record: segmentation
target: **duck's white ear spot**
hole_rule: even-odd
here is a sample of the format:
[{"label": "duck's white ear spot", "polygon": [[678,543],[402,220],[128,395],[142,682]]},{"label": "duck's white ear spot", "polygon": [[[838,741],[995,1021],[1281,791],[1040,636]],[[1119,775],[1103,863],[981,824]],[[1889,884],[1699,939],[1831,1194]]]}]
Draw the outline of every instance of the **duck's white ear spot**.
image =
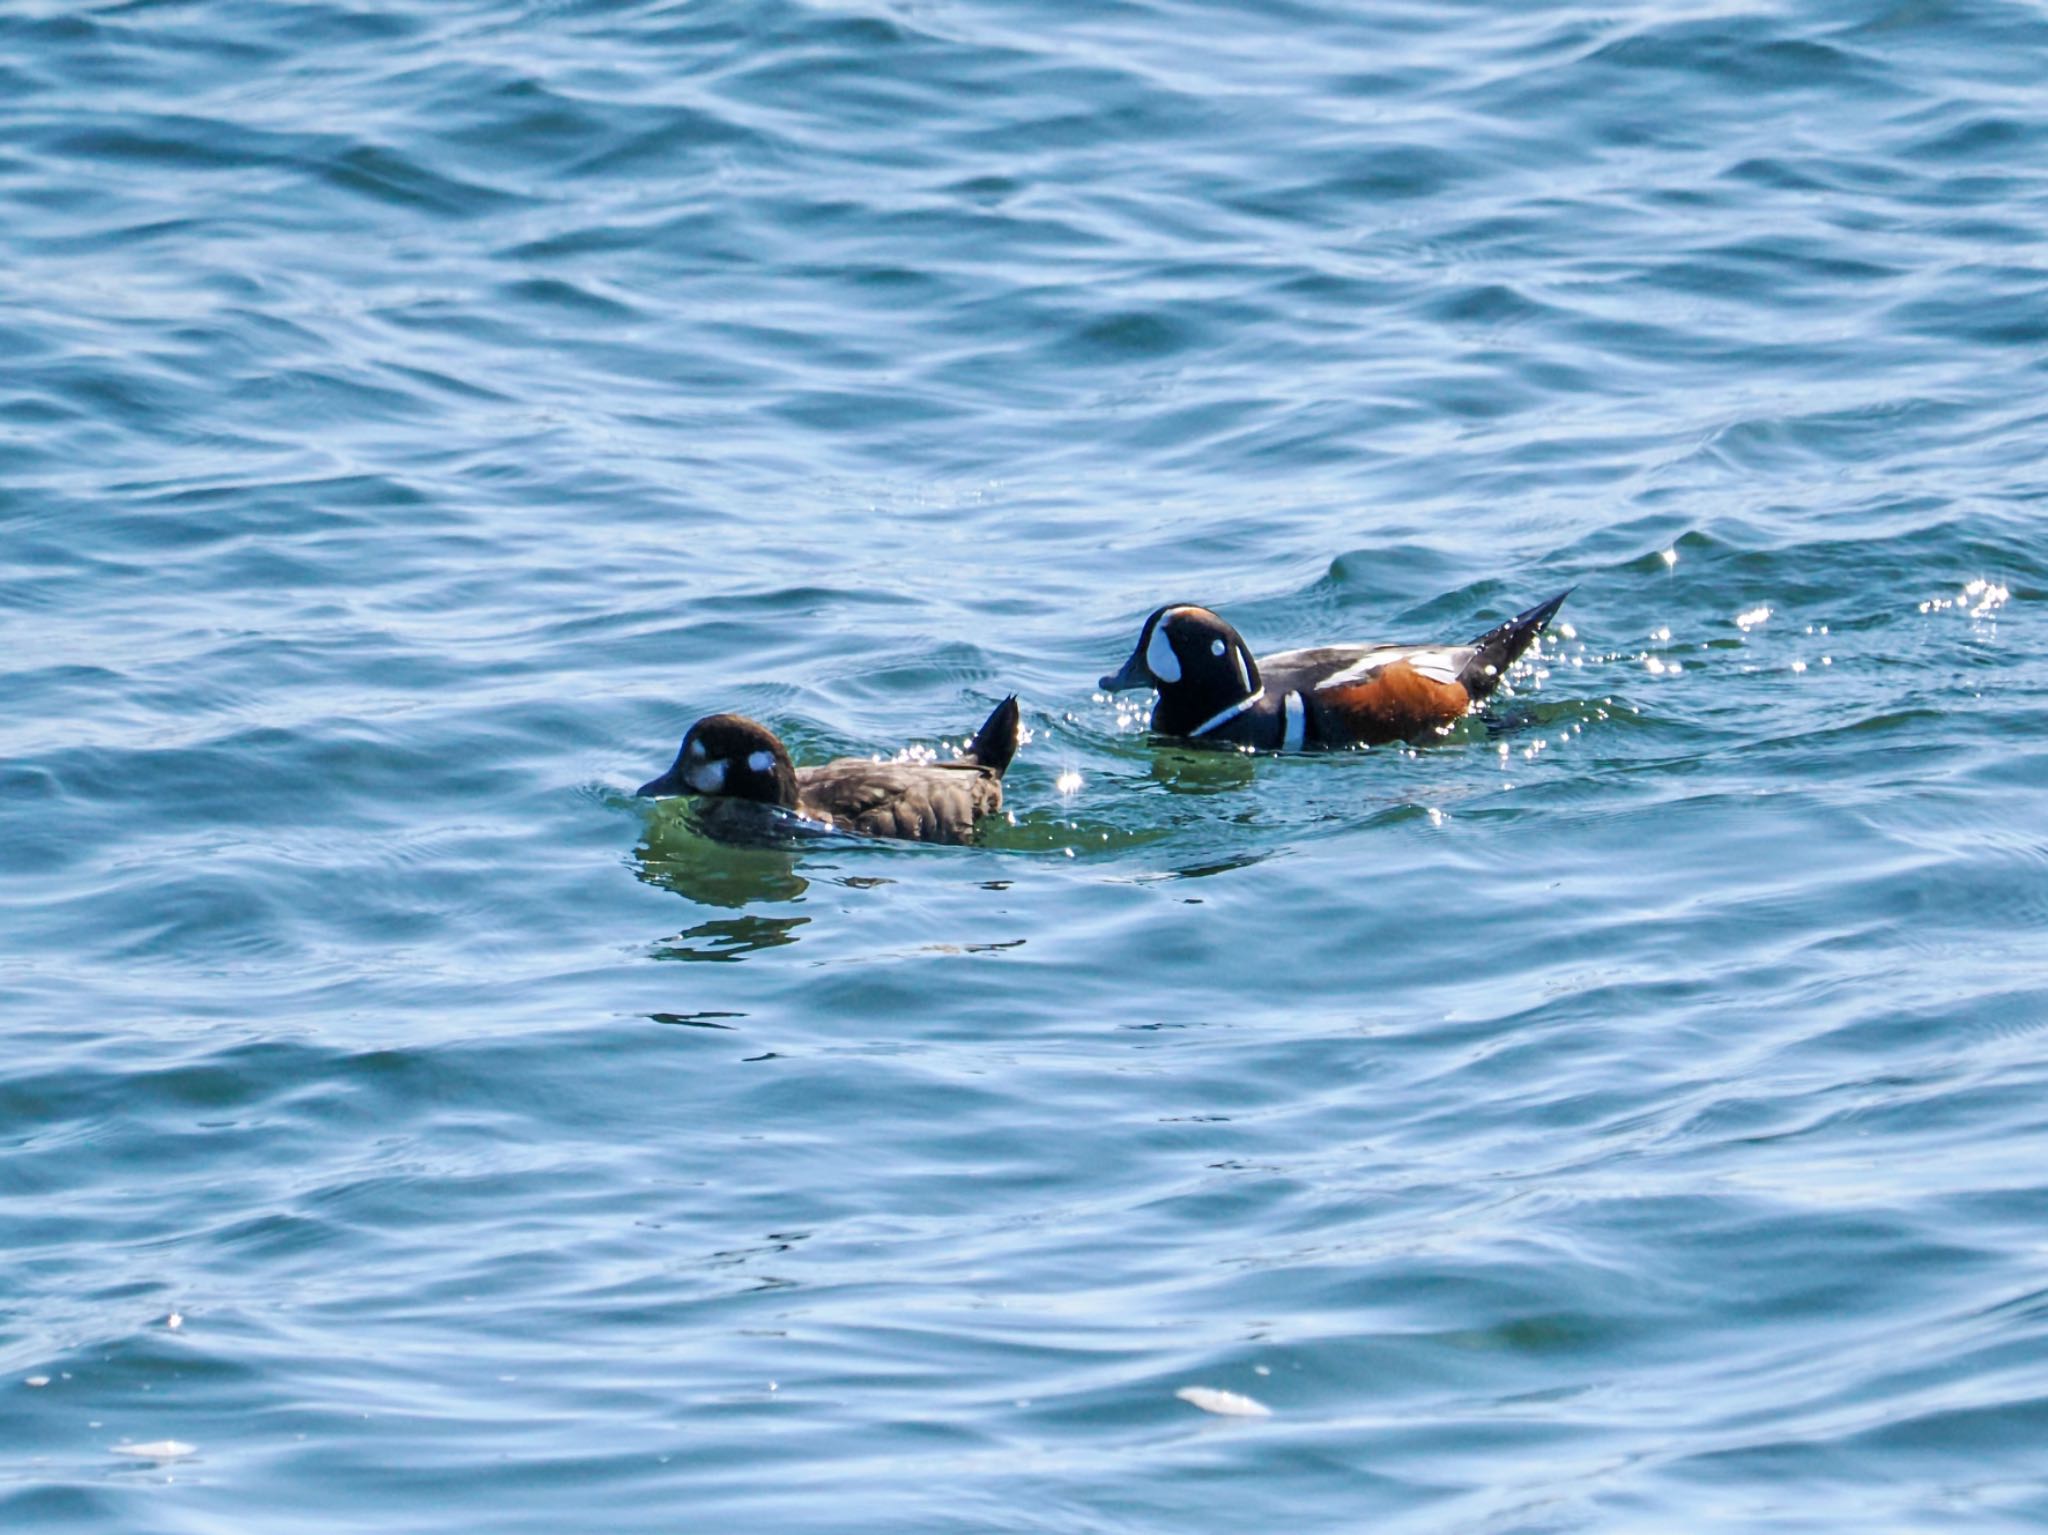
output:
[{"label": "duck's white ear spot", "polygon": [[747,759],[747,767],[756,774],[766,774],[772,772],[775,761],[773,753],[765,749],[752,752]]},{"label": "duck's white ear spot", "polygon": [[1156,682],[1171,685],[1180,681],[1182,673],[1180,663],[1167,634],[1164,619],[1155,626],[1147,645],[1145,655],[1146,665]]},{"label": "duck's white ear spot", "polygon": [[1228,647],[1223,639],[1219,637],[1212,641],[1211,651],[1213,655],[1220,658],[1225,654]]},{"label": "duck's white ear spot", "polygon": [[692,766],[685,771],[684,780],[695,792],[703,794],[715,794],[722,791],[726,775],[727,765],[724,759]]},{"label": "duck's white ear spot", "polygon": [[700,760],[707,756],[707,749],[701,738],[690,741],[688,748],[689,755]]}]

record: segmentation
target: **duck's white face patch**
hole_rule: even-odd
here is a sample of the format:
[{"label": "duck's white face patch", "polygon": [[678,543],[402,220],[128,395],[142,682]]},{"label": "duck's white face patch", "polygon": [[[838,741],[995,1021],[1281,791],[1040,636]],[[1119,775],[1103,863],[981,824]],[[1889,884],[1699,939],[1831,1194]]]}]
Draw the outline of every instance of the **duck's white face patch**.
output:
[{"label": "duck's white face patch", "polygon": [[1146,665],[1155,680],[1164,684],[1173,684],[1181,681],[1182,669],[1167,632],[1167,620],[1163,617],[1154,627],[1145,652]]},{"label": "duck's white face patch", "polygon": [[[722,759],[714,761],[693,763],[685,772],[684,780],[693,791],[702,794],[716,794],[722,790],[726,777],[727,763]],[[693,755],[704,755],[702,742],[693,743]]]},{"label": "duck's white face patch", "polygon": [[703,741],[700,739],[689,742],[688,753],[694,759],[703,760],[707,755],[707,749]]},{"label": "duck's white face patch", "polygon": [[775,760],[772,752],[765,750],[757,750],[748,755],[747,766],[755,774],[767,774],[772,772]]}]

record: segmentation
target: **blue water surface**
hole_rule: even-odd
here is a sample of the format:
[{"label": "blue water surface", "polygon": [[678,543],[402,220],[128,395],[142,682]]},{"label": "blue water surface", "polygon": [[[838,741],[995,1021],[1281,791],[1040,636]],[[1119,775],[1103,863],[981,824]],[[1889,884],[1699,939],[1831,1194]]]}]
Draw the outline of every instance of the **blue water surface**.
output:
[{"label": "blue water surface", "polygon": [[[1603,5],[1311,0],[11,0],[0,34],[0,1529],[101,1535],[401,1532],[2024,1531],[2048,1526],[2048,553],[2048,15],[2018,0]],[[1219,606],[1261,650],[1329,640],[1460,640],[1568,586],[1563,623],[1485,712],[1424,747],[1253,761],[1148,740],[1141,702],[1092,693],[1160,601]],[[800,760],[945,748],[1016,690],[1031,734],[981,847],[722,847],[632,793],[700,713],[734,708],[772,723]]]}]

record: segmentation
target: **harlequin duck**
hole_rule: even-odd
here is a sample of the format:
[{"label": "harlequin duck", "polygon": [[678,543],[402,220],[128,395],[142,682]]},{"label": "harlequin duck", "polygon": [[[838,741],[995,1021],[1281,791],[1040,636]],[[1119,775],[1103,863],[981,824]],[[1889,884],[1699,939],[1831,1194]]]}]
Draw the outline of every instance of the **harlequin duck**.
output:
[{"label": "harlequin duck", "polygon": [[1354,645],[1293,650],[1255,661],[1239,632],[1213,612],[1193,605],[1165,605],[1148,616],[1133,653],[1120,671],[1099,681],[1110,692],[1151,686],[1159,693],[1150,726],[1157,733],[1268,752],[1388,743],[1445,727],[1494,690],[1509,665],[1524,652],[1569,595],[1569,590],[1462,645]]},{"label": "harlequin duck", "polygon": [[782,743],[764,725],[743,716],[719,713],[692,724],[669,771],[639,788],[640,796],[697,794],[707,829],[720,834],[758,835],[776,827],[778,819],[793,815],[808,825],[789,829],[842,831],[858,835],[946,843],[970,841],[978,818],[997,812],[1002,804],[1001,779],[1019,743],[1020,711],[1014,694],[996,707],[958,760],[948,763],[887,763],[851,758],[796,769]]}]

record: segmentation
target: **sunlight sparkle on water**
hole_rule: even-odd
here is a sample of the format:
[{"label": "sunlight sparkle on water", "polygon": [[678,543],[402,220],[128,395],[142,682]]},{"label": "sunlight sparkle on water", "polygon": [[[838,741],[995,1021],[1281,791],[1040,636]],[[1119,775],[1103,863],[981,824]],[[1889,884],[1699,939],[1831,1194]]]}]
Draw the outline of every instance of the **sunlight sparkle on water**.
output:
[{"label": "sunlight sparkle on water", "polygon": [[1055,782],[1056,790],[1063,795],[1071,795],[1079,791],[1083,783],[1082,775],[1074,769],[1067,769],[1060,774]]},{"label": "sunlight sparkle on water", "polygon": [[1121,734],[1149,729],[1153,697],[1149,694],[1099,694],[1095,697],[1110,702],[1115,712],[1117,729]]},{"label": "sunlight sparkle on water", "polygon": [[1992,615],[2010,599],[2010,591],[2005,585],[1979,578],[1967,583],[1956,596],[1930,599],[1919,604],[1918,611],[1923,614],[1953,609],[1966,612],[1970,617],[1980,619]]}]

